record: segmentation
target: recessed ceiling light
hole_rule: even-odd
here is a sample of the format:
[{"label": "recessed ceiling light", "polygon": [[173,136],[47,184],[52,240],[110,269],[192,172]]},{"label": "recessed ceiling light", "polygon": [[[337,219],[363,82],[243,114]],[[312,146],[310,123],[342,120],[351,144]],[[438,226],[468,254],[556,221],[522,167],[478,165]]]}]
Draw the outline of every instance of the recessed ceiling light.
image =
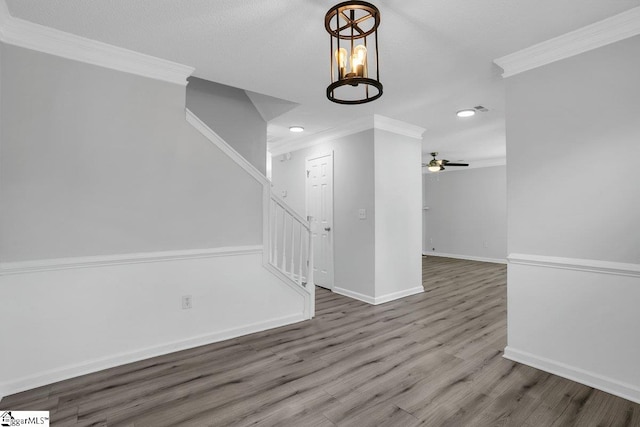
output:
[{"label": "recessed ceiling light", "polygon": [[461,110],[456,113],[458,117],[462,117],[462,118],[474,116],[476,113],[475,109],[463,109],[465,110]]},{"label": "recessed ceiling light", "polygon": [[304,131],[304,128],[301,126],[292,126],[288,128],[290,131],[295,133],[299,133]]}]

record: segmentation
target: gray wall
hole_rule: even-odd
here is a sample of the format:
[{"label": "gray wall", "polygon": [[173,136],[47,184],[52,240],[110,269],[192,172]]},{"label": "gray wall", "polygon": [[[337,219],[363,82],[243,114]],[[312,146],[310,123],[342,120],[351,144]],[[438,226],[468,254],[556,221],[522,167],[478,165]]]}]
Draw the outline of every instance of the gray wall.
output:
[{"label": "gray wall", "polygon": [[537,254],[632,263],[640,262],[640,152],[640,122],[637,106],[640,95],[640,35],[630,39],[507,79],[507,109],[508,197],[509,201],[508,244],[510,253]]},{"label": "gray wall", "polygon": [[376,129],[375,134],[375,272],[375,293],[377,298],[422,288],[421,239],[422,232],[421,213],[422,198],[421,155],[421,140],[382,130]]},{"label": "gray wall", "polygon": [[423,252],[428,254],[430,252],[500,260],[504,260],[507,255],[507,224],[506,169],[504,165],[484,168],[467,169],[423,174],[423,206],[430,208],[423,211]]},{"label": "gray wall", "polygon": [[186,104],[189,109],[262,173],[266,174],[266,154],[267,124],[258,111],[244,90],[197,78],[190,76],[186,96]]},{"label": "gray wall", "polygon": [[11,46],[4,46],[2,52],[1,87],[0,199],[2,203],[0,258],[3,262],[41,259],[261,244],[261,186],[185,122],[183,87],[97,67]]},{"label": "gray wall", "polygon": [[[305,216],[305,158],[334,151],[334,266],[335,286],[370,296],[374,296],[374,227],[375,223],[374,202],[374,130],[368,130],[304,149],[292,152],[290,160],[283,161],[283,156],[274,156],[272,166],[273,190],[280,196],[284,190],[288,193],[285,199],[289,205],[301,215]],[[358,211],[361,207],[367,210],[367,220],[358,219]]]},{"label": "gray wall", "polygon": [[636,401],[640,403],[640,337],[635,330],[639,324],[640,272],[640,123],[637,106],[640,95],[640,35],[507,78],[507,122],[508,246],[509,254],[518,254],[508,266],[508,345],[505,356]]},{"label": "gray wall", "polygon": [[[371,129],[290,153],[290,160],[282,155],[274,156],[272,166],[273,190],[280,195],[286,190],[285,199],[292,208],[305,216],[305,159],[332,151],[334,155],[334,286],[340,292],[350,291],[366,301],[377,303],[376,298],[385,301],[421,291],[421,257],[420,253],[421,231],[421,172],[420,168],[421,146],[417,139],[377,129]],[[359,209],[366,209],[366,219],[359,219]]]}]

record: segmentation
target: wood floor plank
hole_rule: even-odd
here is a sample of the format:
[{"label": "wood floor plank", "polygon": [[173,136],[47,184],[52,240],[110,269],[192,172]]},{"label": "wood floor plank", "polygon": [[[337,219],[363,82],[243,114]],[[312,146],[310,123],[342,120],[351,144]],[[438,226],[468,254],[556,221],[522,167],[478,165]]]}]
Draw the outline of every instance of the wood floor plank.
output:
[{"label": "wood floor plank", "polygon": [[400,426],[407,427],[411,427],[420,425],[420,421],[402,409],[390,403],[384,403],[370,408],[365,413],[358,415],[351,415],[337,422],[336,425],[342,427],[395,427]]},{"label": "wood floor plank", "polygon": [[1,408],[50,411],[53,426],[121,426],[126,427],[199,426],[414,426],[615,426],[640,427],[640,405],[501,357],[506,343],[506,269],[504,265],[426,256],[423,260],[423,293],[376,306],[354,300],[317,287],[315,319],[125,365],[5,397],[0,404]]}]

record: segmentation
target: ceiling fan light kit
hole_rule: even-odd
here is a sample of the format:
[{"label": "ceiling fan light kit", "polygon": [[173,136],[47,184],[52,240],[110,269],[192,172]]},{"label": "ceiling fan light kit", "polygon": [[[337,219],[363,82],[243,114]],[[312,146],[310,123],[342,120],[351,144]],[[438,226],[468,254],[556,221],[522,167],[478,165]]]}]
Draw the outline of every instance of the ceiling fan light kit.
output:
[{"label": "ceiling fan light kit", "polygon": [[427,164],[422,164],[431,172],[438,172],[446,169],[444,166],[469,166],[469,163],[455,163],[445,159],[439,159],[441,160],[435,159],[439,152],[433,152],[429,154],[434,158]]},{"label": "ceiling fan light kit", "polygon": [[380,97],[384,91],[379,76],[378,45],[378,35],[377,30],[380,23],[380,13],[377,7],[367,2],[354,0],[340,3],[331,8],[325,16],[325,27],[330,36],[330,49],[331,83],[326,90],[326,96],[330,101],[341,104],[354,105],[370,102]]}]

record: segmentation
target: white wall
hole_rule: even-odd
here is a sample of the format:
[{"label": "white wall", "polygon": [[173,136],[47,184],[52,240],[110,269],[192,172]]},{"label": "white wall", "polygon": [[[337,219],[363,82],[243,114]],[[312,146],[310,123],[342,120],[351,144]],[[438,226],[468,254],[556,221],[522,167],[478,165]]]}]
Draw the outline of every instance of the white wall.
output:
[{"label": "white wall", "polygon": [[185,120],[183,87],[47,55],[12,46],[5,46],[2,67],[2,140],[0,163],[0,199],[4,201],[0,224],[0,258],[3,262],[91,255],[100,255],[260,244],[262,240],[262,187],[189,125]]},{"label": "white wall", "polygon": [[509,252],[540,254],[633,263],[640,263],[640,193],[638,185],[640,175],[637,160],[640,156],[640,128],[636,106],[640,88],[638,81],[640,62],[638,51],[639,36],[511,78],[507,80],[507,96],[510,103],[507,115],[509,199]]},{"label": "white wall", "polygon": [[[3,78],[2,80],[3,68],[4,44],[0,42],[0,124],[2,124],[2,99],[3,97],[2,84]],[[0,128],[0,156],[2,155],[1,151],[2,143],[2,134],[3,136],[2,128]],[[0,218],[2,215],[2,202],[0,199]],[[1,233],[0,238],[1,240]]]},{"label": "white wall", "polygon": [[506,166],[494,166],[492,167],[454,170],[434,173],[424,173],[423,178],[423,206],[430,208],[423,211],[424,230],[423,249],[424,254],[447,255],[463,258],[497,262],[505,262],[507,254],[507,236]]},{"label": "white wall", "polygon": [[[0,299],[3,303],[0,324],[0,342],[9,342],[14,350],[2,353],[0,365],[0,396],[116,365],[305,319],[305,291],[288,286],[262,266],[262,185],[185,121],[185,87],[5,45],[0,70],[0,203]],[[191,294],[194,308],[182,311],[181,297]]]},{"label": "white wall", "polygon": [[422,214],[421,141],[414,138],[376,129],[375,134],[375,289],[376,304],[408,295],[423,292],[421,256]]},{"label": "white wall", "polygon": [[[273,190],[279,195],[286,191],[285,201],[301,215],[306,217],[305,206],[305,159],[329,152],[334,152],[334,277],[334,286],[374,298],[374,227],[375,223],[374,194],[374,167],[373,130],[369,130],[303,149],[292,152],[290,160],[283,161],[283,155],[273,156],[272,171]],[[367,220],[358,219],[358,210],[362,208],[367,210]]]},{"label": "white wall", "polygon": [[[23,270],[14,274],[0,276],[1,301],[12,303],[3,305],[0,335],[4,342],[10,342],[13,350],[3,353],[0,365],[0,396],[130,362],[303,320],[303,297],[262,268],[262,249],[249,247],[241,250],[239,254],[210,251],[197,257],[182,253],[154,254],[134,260],[121,257],[110,265],[92,266],[88,263],[51,271]],[[181,309],[181,298],[184,294],[192,296],[193,308],[188,310]],[[161,261],[152,259],[161,255],[167,258]]]},{"label": "white wall", "polygon": [[[305,215],[305,158],[334,151],[334,246],[335,274],[334,291],[352,297],[374,304],[381,303],[423,291],[421,279],[421,154],[420,143],[418,139],[378,129],[371,129],[292,152],[289,161],[282,155],[274,155],[272,167],[273,190],[281,196],[285,190],[287,202],[302,215]],[[359,219],[359,209],[366,209],[366,219]]]},{"label": "white wall", "polygon": [[640,318],[637,302],[640,298],[640,168],[636,165],[640,154],[640,126],[636,107],[640,94],[640,35],[632,38],[517,75],[507,80],[507,117],[508,249],[512,260],[508,272],[509,311],[507,356],[640,402],[640,335],[636,331]]},{"label": "white wall", "polygon": [[197,78],[189,77],[186,95],[186,106],[221,137],[240,154],[265,175],[266,169],[266,153],[267,125],[255,106],[244,90]]}]

